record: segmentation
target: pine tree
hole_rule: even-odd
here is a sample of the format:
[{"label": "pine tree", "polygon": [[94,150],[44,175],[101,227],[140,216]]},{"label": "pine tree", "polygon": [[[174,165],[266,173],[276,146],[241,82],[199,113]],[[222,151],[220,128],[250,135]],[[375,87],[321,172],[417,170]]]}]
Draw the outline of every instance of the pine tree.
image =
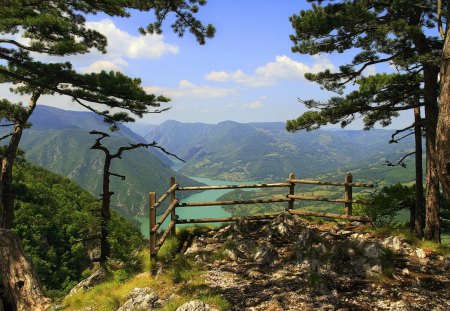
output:
[{"label": "pine tree", "polygon": [[[182,37],[187,29],[194,35],[200,44],[213,37],[215,30],[212,25],[204,26],[195,16],[201,6],[206,4],[205,0],[164,1],[160,0],[146,1],[117,0],[111,1],[96,0],[54,1],[5,0],[0,7],[0,82],[13,84],[12,91],[28,97],[28,105],[13,103],[5,99],[0,101],[0,118],[12,127],[11,133],[1,138],[9,140],[5,155],[1,158],[0,191],[0,228],[8,233],[13,223],[14,201],[14,194],[12,186],[13,165],[19,143],[24,129],[29,126],[28,120],[35,108],[40,96],[57,94],[69,96],[74,102],[104,117],[105,122],[111,123],[113,129],[117,129],[118,124],[134,120],[132,114],[140,117],[147,113],[157,113],[166,110],[159,107],[169,99],[165,97],[146,93],[141,86],[141,79],[131,78],[119,72],[107,72],[82,74],[74,70],[70,62],[59,62],[46,63],[35,59],[33,55],[67,56],[87,53],[93,49],[106,53],[107,41],[104,35],[86,27],[86,16],[90,14],[104,13],[110,16],[130,17],[132,10],[154,13],[154,21],[139,29],[142,34],[162,33],[162,24],[170,13],[176,16],[171,26],[174,32]],[[27,292],[17,287],[7,275],[10,268],[20,263],[14,261],[12,257],[5,261],[11,265],[0,271],[0,292],[5,293],[3,299],[8,306],[18,310],[38,310],[44,307],[36,297],[43,297],[39,286],[32,286],[37,293]],[[24,271],[23,279],[34,279],[28,270]],[[17,239],[11,239],[10,243],[17,243]],[[1,235],[8,238],[10,233]],[[13,249],[21,249],[19,245]],[[21,260],[26,260],[22,255]]]},{"label": "pine tree", "polygon": [[450,204],[450,35],[448,23],[446,24],[444,29],[442,18],[450,15],[450,8],[447,1],[438,0],[438,23],[440,26],[440,33],[445,42],[442,53],[442,62],[440,74],[440,91],[441,89],[439,100],[439,114],[437,128],[437,140],[436,144],[438,155],[439,168],[438,172],[445,200]]},{"label": "pine tree", "polygon": [[[356,53],[350,64],[341,65],[336,73],[329,70],[315,74],[306,74],[306,78],[319,84],[325,89],[339,94],[325,102],[310,100],[304,101],[305,105],[316,110],[306,112],[298,118],[287,122],[287,130],[294,131],[303,129],[312,130],[329,123],[345,126],[362,114],[366,130],[379,123],[383,126],[389,125],[399,112],[423,106],[425,110],[424,128],[426,135],[426,221],[425,230],[425,239],[440,241],[439,198],[439,185],[437,172],[436,127],[438,116],[438,106],[437,101],[439,85],[438,80],[440,57],[444,42],[436,35],[430,35],[428,29],[437,29],[437,13],[436,2],[419,0],[410,1],[398,0],[391,1],[379,0],[334,1],[313,1],[312,8],[290,18],[295,31],[291,38],[294,43],[293,51],[304,54],[331,53]],[[380,64],[390,65],[398,69],[396,73],[364,76],[364,70],[370,66]],[[345,87],[351,83],[357,84],[357,90],[344,94]]]}]

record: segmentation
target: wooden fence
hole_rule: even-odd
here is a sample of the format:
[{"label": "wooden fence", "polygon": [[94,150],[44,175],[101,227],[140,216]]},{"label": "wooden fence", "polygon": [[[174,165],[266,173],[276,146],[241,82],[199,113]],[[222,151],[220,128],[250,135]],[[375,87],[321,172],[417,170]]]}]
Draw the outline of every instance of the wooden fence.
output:
[{"label": "wooden fence", "polygon": [[[176,224],[204,223],[219,222],[229,222],[243,220],[258,220],[275,218],[279,214],[271,214],[242,217],[208,218],[192,219],[180,219],[176,213],[176,207],[202,206],[225,205],[251,204],[266,203],[286,203],[286,209],[289,213],[297,215],[323,217],[366,222],[371,220],[365,216],[352,216],[352,203],[365,204],[371,204],[372,202],[357,200],[353,200],[352,193],[352,187],[373,187],[373,184],[359,183],[353,183],[352,174],[345,174],[345,182],[333,182],[296,179],[295,175],[291,173],[285,182],[275,183],[264,183],[241,185],[207,186],[203,186],[183,187],[176,183],[175,179],[172,177],[170,181],[170,187],[157,201],[155,192],[149,192],[149,204],[150,208],[149,215],[150,251],[150,256],[155,256],[169,235],[175,235],[176,231]],[[245,200],[205,202],[192,202],[182,203],[176,197],[176,191],[200,191],[226,189],[276,188],[283,188],[287,188],[288,192],[284,198],[276,198]],[[344,194],[343,199],[335,199],[316,196],[308,196],[295,194],[295,184],[319,185],[324,186],[339,186],[344,187]],[[295,200],[318,201],[340,203],[345,204],[345,214],[323,213],[294,209]],[[161,217],[156,222],[156,211],[167,198],[170,198],[170,203],[168,207]],[[166,229],[157,242],[157,233],[162,224],[170,214],[170,222]]]}]

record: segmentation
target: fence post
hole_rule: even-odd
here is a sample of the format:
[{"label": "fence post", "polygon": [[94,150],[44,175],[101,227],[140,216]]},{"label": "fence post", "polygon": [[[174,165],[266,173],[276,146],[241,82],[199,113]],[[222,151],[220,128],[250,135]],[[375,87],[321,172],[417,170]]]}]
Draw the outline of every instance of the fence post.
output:
[{"label": "fence post", "polygon": [[[171,212],[171,221],[173,221],[177,219],[176,214],[176,208],[173,208]],[[175,191],[174,191],[171,193],[170,200],[171,205],[176,199]],[[176,235],[176,223],[171,230],[171,235],[174,236]],[[170,182],[170,186],[171,188],[174,184],[175,186],[175,178],[173,177],[171,177]]]},{"label": "fence post", "polygon": [[[347,201],[351,201],[352,199],[352,187],[350,186],[345,186],[345,190],[344,199]],[[347,216],[351,216],[352,214],[352,203],[350,202],[346,202],[345,205],[345,211]],[[345,183],[352,183],[352,175],[353,174],[349,173],[345,175]]]},{"label": "fence post", "polygon": [[[294,173],[290,173],[288,179],[289,183],[290,182],[289,191],[289,195],[294,195],[295,193],[295,183],[291,182],[289,181],[295,179],[296,177]],[[294,209],[294,204],[295,200],[293,199],[291,199],[288,203],[288,210],[293,209]]]},{"label": "fence post", "polygon": [[150,258],[151,258],[156,246],[156,236],[157,232],[153,233],[151,232],[152,228],[156,225],[156,208],[155,210],[154,205],[156,202],[156,193],[154,192],[150,192],[149,195],[149,223],[150,251]]}]

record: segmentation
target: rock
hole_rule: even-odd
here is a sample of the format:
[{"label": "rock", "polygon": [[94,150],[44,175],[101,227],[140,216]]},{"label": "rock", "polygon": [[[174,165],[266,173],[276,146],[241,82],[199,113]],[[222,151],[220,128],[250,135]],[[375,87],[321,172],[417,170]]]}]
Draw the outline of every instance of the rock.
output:
[{"label": "rock", "polygon": [[283,212],[276,217],[270,224],[270,234],[269,234],[272,238],[276,238],[284,240],[285,239],[289,239],[296,235],[297,231],[298,231],[299,221],[295,216],[287,212]]},{"label": "rock", "polygon": [[238,259],[238,255],[237,257],[236,253],[231,250],[227,249],[224,250],[225,255],[227,255],[229,259],[233,260],[231,261],[237,261]]},{"label": "rock", "polygon": [[219,310],[215,309],[212,308],[208,305],[203,302],[198,300],[194,300],[186,303],[176,309],[176,311],[217,311]]},{"label": "rock", "polygon": [[150,288],[146,287],[147,288],[134,288],[128,296],[129,299],[116,311],[122,311],[143,310],[153,310],[161,306],[161,302],[157,294]]},{"label": "rock", "polygon": [[232,226],[230,225],[227,226],[221,229],[214,235],[214,239],[218,241],[222,241],[227,238],[230,234],[232,230]]},{"label": "rock", "polygon": [[350,223],[352,224],[350,225],[357,227],[364,226],[364,223],[356,221],[354,221]]},{"label": "rock", "polygon": [[419,259],[425,259],[427,256],[424,250],[420,248],[417,248],[415,252],[416,254]]},{"label": "rock", "polygon": [[282,311],[284,310],[282,306],[280,305],[278,301],[272,300],[271,301],[267,301],[260,304],[254,307],[249,308],[249,311]]},{"label": "rock", "polygon": [[383,251],[382,251],[381,247],[376,244],[372,243],[368,244],[367,245],[363,250],[365,256],[372,259],[376,259],[380,257],[381,256]]},{"label": "rock", "polygon": [[276,250],[272,245],[266,243],[259,246],[254,256],[254,260],[256,264],[261,265],[269,265],[273,264],[276,259],[278,258],[278,254]]},{"label": "rock", "polygon": [[238,257],[247,258],[252,258],[253,256],[253,254],[256,248],[256,244],[254,241],[250,240],[241,240],[236,242],[236,250],[241,253],[241,256]]},{"label": "rock", "polygon": [[306,227],[301,233],[298,238],[295,244],[294,248],[297,259],[297,260],[302,261],[309,252],[310,249],[313,244],[320,243],[320,238],[316,231],[312,229]]},{"label": "rock", "polygon": [[392,241],[392,249],[395,251],[400,251],[402,247],[402,240],[397,236],[395,236]]},{"label": "rock", "polygon": [[98,284],[99,284],[105,280],[107,276],[106,270],[102,267],[101,267],[96,271],[89,277],[85,279],[80,282],[75,286],[72,288],[67,297],[69,297],[80,291],[86,291],[91,288]]}]

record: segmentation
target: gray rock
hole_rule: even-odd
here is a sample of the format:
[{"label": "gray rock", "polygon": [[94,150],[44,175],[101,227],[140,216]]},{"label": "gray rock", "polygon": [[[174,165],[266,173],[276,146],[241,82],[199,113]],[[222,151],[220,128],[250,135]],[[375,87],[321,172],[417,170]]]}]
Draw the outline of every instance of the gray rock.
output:
[{"label": "gray rock", "polygon": [[89,277],[85,279],[80,282],[74,287],[72,288],[67,297],[69,297],[80,291],[86,291],[91,288],[102,282],[106,279],[107,275],[106,270],[102,267],[101,267],[96,271]]},{"label": "gray rock", "polygon": [[291,214],[287,212],[283,212],[276,217],[270,224],[270,231],[269,235],[274,238],[285,239],[289,239],[296,235],[298,231],[299,223],[298,218]]},{"label": "gray rock", "polygon": [[278,254],[276,250],[272,245],[266,243],[259,246],[254,256],[254,260],[256,264],[263,265],[269,265],[273,264],[276,259],[278,258]]},{"label": "gray rock", "polygon": [[381,248],[381,247],[376,244],[372,243],[370,243],[366,245],[363,250],[365,256],[372,259],[376,259],[380,257],[381,256],[383,252]]},{"label": "gray rock", "polygon": [[186,303],[176,309],[176,311],[217,311],[219,310],[215,309],[212,308],[208,305],[203,302],[198,300],[194,300]]},{"label": "gray rock", "polygon": [[161,306],[161,302],[157,294],[150,288],[146,287],[147,288],[134,288],[128,296],[129,299],[116,311],[122,311],[143,310],[153,310]]},{"label": "gray rock", "polygon": [[420,248],[417,248],[415,252],[416,254],[419,259],[425,259],[427,256],[424,250]]},{"label": "gray rock", "polygon": [[245,257],[250,258],[251,258],[256,248],[256,244],[254,241],[250,240],[241,240],[236,242],[236,250],[242,253]]}]

